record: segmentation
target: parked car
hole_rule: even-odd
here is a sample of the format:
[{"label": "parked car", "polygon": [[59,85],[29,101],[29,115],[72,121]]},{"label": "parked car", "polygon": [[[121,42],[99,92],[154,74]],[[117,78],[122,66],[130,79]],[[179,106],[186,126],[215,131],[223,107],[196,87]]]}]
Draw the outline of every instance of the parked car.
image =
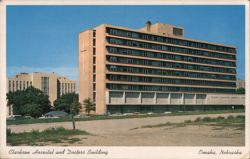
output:
[{"label": "parked car", "polygon": [[91,117],[83,114],[77,114],[79,115],[75,115],[74,118],[86,118]]},{"label": "parked car", "polygon": [[153,112],[149,112],[146,114],[151,115],[156,114]]},{"label": "parked car", "polygon": [[57,118],[64,117],[68,115],[68,113],[61,111],[53,111],[49,112],[43,115],[47,118]]},{"label": "parked car", "polygon": [[9,117],[8,116],[7,120],[12,120],[21,119],[23,117],[20,115],[13,115]]},{"label": "parked car", "polygon": [[122,115],[126,116],[135,115],[132,113],[125,113]]},{"label": "parked car", "polygon": [[120,113],[113,113],[115,114],[110,114],[110,116],[122,116],[122,114]]},{"label": "parked car", "polygon": [[171,114],[173,112],[164,112],[164,114]]},{"label": "parked car", "polygon": [[33,119],[33,117],[29,116],[26,116],[22,117],[22,119]]},{"label": "parked car", "polygon": [[47,119],[60,118],[57,116],[41,116],[43,117],[39,117],[39,119]]}]

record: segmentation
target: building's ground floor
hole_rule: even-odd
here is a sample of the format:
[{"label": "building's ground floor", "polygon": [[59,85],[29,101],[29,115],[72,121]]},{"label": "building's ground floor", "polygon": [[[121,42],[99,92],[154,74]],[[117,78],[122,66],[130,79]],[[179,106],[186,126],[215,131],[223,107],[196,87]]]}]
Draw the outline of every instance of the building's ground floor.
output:
[{"label": "building's ground floor", "polygon": [[[180,93],[174,92],[176,93],[158,92],[144,92],[122,91],[106,91],[105,104],[101,105],[97,100],[96,105],[97,109],[96,113],[98,114],[127,113],[131,113],[135,112],[146,113],[150,112],[159,113],[169,112],[184,111],[204,111],[236,109],[243,109],[245,104],[245,95],[235,94],[223,94],[189,93]],[[104,112],[99,111],[98,107],[103,107]]]},{"label": "building's ground floor", "polygon": [[244,106],[242,105],[107,105],[107,110],[108,114],[112,114],[121,113],[121,114],[128,113],[167,113],[178,112],[197,111],[212,111],[227,110],[244,109]]}]

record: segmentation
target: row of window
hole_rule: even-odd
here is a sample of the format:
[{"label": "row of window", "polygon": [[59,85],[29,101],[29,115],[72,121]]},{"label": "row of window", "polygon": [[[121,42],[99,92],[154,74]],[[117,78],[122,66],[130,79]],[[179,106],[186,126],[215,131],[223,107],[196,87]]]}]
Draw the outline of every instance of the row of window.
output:
[{"label": "row of window", "polygon": [[236,83],[234,82],[223,82],[211,81],[197,80],[179,79],[166,78],[152,77],[131,76],[127,75],[118,75],[108,74],[106,78],[111,81],[120,81],[133,82],[137,82],[154,83],[172,84],[189,85],[195,85],[212,86],[230,87],[236,87]]},{"label": "row of window", "polygon": [[61,90],[61,94],[70,93],[74,92],[75,88],[75,84],[71,83],[61,83],[58,85],[59,87],[60,92]]},{"label": "row of window", "polygon": [[135,73],[144,74],[162,75],[167,76],[177,76],[184,77],[201,78],[219,79],[226,80],[236,80],[236,77],[231,75],[212,74],[204,73],[199,73],[180,71],[167,70],[157,69],[145,68],[135,67],[119,66],[111,65],[107,65],[107,67],[108,71],[117,72]]},{"label": "row of window", "polygon": [[45,93],[43,94],[49,95],[49,77],[41,77],[41,90]]},{"label": "row of window", "polygon": [[119,84],[108,84],[106,85],[107,89],[114,90],[127,90],[144,91],[154,91],[171,92],[193,92],[210,93],[235,93],[235,89],[223,89],[205,88],[201,88],[187,87],[183,87],[165,86],[157,86],[141,85],[137,85]]},{"label": "row of window", "polygon": [[75,84],[73,83],[63,83],[57,82],[57,95],[58,97],[64,94],[69,93],[74,93],[75,91]]},{"label": "row of window", "polygon": [[112,35],[120,36],[125,37],[133,38],[159,42],[170,44],[192,47],[204,49],[219,51],[234,53],[236,53],[236,52],[235,48],[233,48],[221,46],[209,44],[199,42],[195,42],[186,40],[172,38],[168,37],[152,35],[148,34],[140,33],[129,31],[127,31],[119,29],[107,28],[107,30],[106,32]]},{"label": "row of window", "polygon": [[202,56],[219,58],[228,59],[235,59],[235,55],[231,55],[218,53],[205,51],[201,50],[192,49],[177,47],[164,45],[154,44],[149,43],[141,42],[130,40],[121,39],[117,38],[107,38],[107,39],[110,44],[113,44],[127,46],[135,47],[149,49],[165,51],[172,52],[182,53],[196,55]]},{"label": "row of window", "polygon": [[185,64],[173,62],[158,61],[152,60],[137,59],[124,57],[109,56],[108,54],[107,59],[108,61],[118,63],[132,64],[141,65],[153,66],[160,67],[170,68],[185,69],[193,70],[206,71],[217,72],[232,73],[236,73],[236,70],[232,68],[226,68],[214,67],[204,66],[189,64]]},{"label": "row of window", "polygon": [[30,86],[32,86],[32,82],[30,81],[9,81],[9,91],[23,90],[29,87]]},{"label": "row of window", "polygon": [[236,66],[235,62],[231,62],[218,60],[214,60],[205,58],[191,57],[189,56],[177,55],[165,53],[161,53],[146,51],[140,50],[130,49],[115,47],[107,47],[108,52],[111,53],[128,55],[137,56],[141,56],[153,58],[167,59],[174,60],[184,61],[188,62],[203,63],[215,65],[232,66]]}]

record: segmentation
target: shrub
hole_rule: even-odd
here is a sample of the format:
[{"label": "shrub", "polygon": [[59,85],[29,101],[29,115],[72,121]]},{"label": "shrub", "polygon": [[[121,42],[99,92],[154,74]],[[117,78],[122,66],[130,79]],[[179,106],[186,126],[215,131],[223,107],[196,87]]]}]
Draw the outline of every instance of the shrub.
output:
[{"label": "shrub", "polygon": [[38,134],[40,132],[38,130],[34,130],[34,129],[30,132],[33,134]]},{"label": "shrub", "polygon": [[225,119],[226,118],[220,116],[216,118],[217,121],[221,121]]},{"label": "shrub", "polygon": [[191,120],[186,120],[183,122],[187,123],[191,123]]},{"label": "shrub", "polygon": [[234,118],[239,119],[245,119],[245,116],[243,115],[238,115]]},{"label": "shrub", "polygon": [[201,122],[201,118],[199,117],[195,119],[195,122]]},{"label": "shrub", "polygon": [[226,118],[228,119],[234,119],[234,117],[235,116],[231,115]]},{"label": "shrub", "polygon": [[205,117],[201,120],[205,122],[209,122],[213,121],[213,119],[209,117]]}]

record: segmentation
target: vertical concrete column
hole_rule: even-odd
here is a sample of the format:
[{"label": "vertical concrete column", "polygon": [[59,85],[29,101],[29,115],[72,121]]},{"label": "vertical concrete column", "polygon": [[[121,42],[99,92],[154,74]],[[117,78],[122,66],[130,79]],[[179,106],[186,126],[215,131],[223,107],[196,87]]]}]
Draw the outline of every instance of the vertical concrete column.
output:
[{"label": "vertical concrete column", "polygon": [[169,104],[171,104],[171,93],[169,93]]},{"label": "vertical concrete column", "polygon": [[139,104],[142,104],[142,96],[141,98],[142,92],[139,92],[139,97],[138,101],[139,99]]},{"label": "vertical concrete column", "polygon": [[184,93],[182,93],[182,103],[184,106],[185,102]]},{"label": "vertical concrete column", "polygon": [[197,94],[195,92],[194,97],[194,104],[197,104]]},{"label": "vertical concrete column", "polygon": [[154,96],[154,100],[153,98],[154,102],[152,103],[157,104],[157,93],[155,91]]},{"label": "vertical concrete column", "polygon": [[109,96],[110,92],[108,91],[106,91],[106,104],[110,104],[110,94]]},{"label": "vertical concrete column", "polygon": [[126,92],[124,90],[123,95],[122,99],[124,105],[125,103],[126,105]]},{"label": "vertical concrete column", "polygon": [[[208,102],[208,98],[207,93],[204,101],[205,103],[203,104],[207,104]],[[232,99],[231,97],[230,99]],[[232,102],[231,101],[231,103],[232,103]]]}]

